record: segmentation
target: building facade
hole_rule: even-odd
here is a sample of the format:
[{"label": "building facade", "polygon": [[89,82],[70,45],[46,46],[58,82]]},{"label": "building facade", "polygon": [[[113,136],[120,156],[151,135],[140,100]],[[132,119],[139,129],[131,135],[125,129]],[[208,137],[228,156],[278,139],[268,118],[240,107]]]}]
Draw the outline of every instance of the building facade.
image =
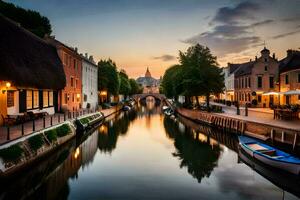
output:
[{"label": "building facade", "polygon": [[52,115],[58,107],[57,96],[58,98],[58,91],[65,87],[65,76],[62,64],[55,48],[47,43],[43,40],[23,28],[18,24],[0,15],[0,59],[0,115],[0,124],[2,125],[8,115],[12,118],[29,113],[45,112]]},{"label": "building facade", "polygon": [[225,83],[225,89],[224,94],[221,95],[221,98],[226,100],[229,101],[234,101],[235,91],[234,85],[235,71],[240,68],[238,67],[241,65],[237,64],[234,64],[228,63],[228,66],[223,68],[224,79]]},{"label": "building facade", "polygon": [[237,101],[242,105],[248,103],[254,106],[261,107],[269,107],[275,104],[279,104],[279,95],[273,95],[275,94],[267,95],[271,92],[279,92],[278,80],[278,76],[279,64],[276,58],[274,53],[271,58],[269,49],[264,48],[261,52],[261,55],[258,59],[256,56],[255,60],[240,64],[238,70],[234,73],[235,79],[234,77],[235,100]]},{"label": "building facade", "polygon": [[280,88],[281,96],[280,100],[281,104],[300,104],[300,51],[289,50],[288,49],[286,58],[282,59],[280,62],[279,70],[280,72]]},{"label": "building facade", "polygon": [[140,77],[136,80],[139,85],[143,87],[143,93],[159,93],[159,86],[161,81],[161,77],[160,79],[156,79],[152,77],[148,67],[147,68],[145,75]]},{"label": "building facade", "polygon": [[82,96],[83,94],[82,102],[82,106],[85,110],[85,108],[90,108],[95,109],[98,105],[98,67],[95,62],[93,58],[93,56],[88,56],[86,53],[85,56],[82,56]]},{"label": "building facade", "polygon": [[64,70],[66,78],[66,85],[63,90],[60,91],[58,102],[59,102],[61,112],[62,111],[74,111],[78,110],[82,108],[82,57],[78,53],[76,48],[74,49],[64,44],[57,40],[53,37],[46,37],[45,39],[56,47],[59,56],[63,65]]}]

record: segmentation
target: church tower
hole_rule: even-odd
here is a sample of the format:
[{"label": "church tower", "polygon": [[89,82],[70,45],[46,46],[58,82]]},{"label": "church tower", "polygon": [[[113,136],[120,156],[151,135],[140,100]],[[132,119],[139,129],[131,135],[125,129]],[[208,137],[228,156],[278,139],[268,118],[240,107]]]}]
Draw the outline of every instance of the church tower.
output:
[{"label": "church tower", "polygon": [[148,67],[147,66],[146,74],[145,72],[145,77],[151,77],[151,74]]}]

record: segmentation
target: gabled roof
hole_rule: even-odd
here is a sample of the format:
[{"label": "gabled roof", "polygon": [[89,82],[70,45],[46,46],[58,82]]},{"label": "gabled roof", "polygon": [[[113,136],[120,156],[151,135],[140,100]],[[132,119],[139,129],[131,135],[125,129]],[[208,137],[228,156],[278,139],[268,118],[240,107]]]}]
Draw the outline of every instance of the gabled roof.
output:
[{"label": "gabled roof", "polygon": [[30,87],[42,89],[61,89],[65,87],[66,83],[65,72],[64,74],[63,66],[57,53],[56,48],[48,44],[43,40],[30,32],[21,27],[16,23],[0,14],[0,80],[11,81],[13,85],[21,87]]},{"label": "gabled roof", "polygon": [[279,68],[280,73],[282,73],[293,70],[298,69],[300,69],[300,52],[298,51],[299,52],[294,52],[290,55],[280,61]]},{"label": "gabled roof", "polygon": [[238,66],[235,66],[237,70],[234,72],[236,77],[240,76],[247,75],[251,74],[251,71],[253,66],[255,62],[256,61],[250,61],[250,62],[238,64],[233,64]]}]

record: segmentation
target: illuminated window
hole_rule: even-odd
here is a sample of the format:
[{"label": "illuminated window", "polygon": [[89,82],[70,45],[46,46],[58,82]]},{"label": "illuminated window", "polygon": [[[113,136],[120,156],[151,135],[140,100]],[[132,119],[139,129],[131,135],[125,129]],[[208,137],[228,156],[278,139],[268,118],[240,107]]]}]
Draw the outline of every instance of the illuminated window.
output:
[{"label": "illuminated window", "polygon": [[28,109],[32,109],[32,90],[27,90],[26,93],[26,108]]},{"label": "illuminated window", "polygon": [[48,91],[43,91],[43,107],[48,107],[49,104]]},{"label": "illuminated window", "polygon": [[34,92],[33,90],[33,108],[38,108],[39,106],[39,93],[36,89]]},{"label": "illuminated window", "polygon": [[71,77],[71,87],[74,87],[74,79],[75,78]]},{"label": "illuminated window", "polygon": [[258,76],[257,79],[257,88],[262,88],[262,76]]},{"label": "illuminated window", "polygon": [[14,91],[7,91],[7,107],[13,107],[14,105]]},{"label": "illuminated window", "polygon": [[67,104],[68,100],[68,94],[66,92],[64,95],[64,103]]},{"label": "illuminated window", "polygon": [[50,91],[49,94],[49,106],[53,106],[53,91]]}]

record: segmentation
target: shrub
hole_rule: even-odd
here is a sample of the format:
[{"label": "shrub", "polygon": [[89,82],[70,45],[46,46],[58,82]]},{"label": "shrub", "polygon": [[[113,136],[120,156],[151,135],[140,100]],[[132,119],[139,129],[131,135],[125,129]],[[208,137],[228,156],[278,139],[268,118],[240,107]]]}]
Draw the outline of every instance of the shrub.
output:
[{"label": "shrub", "polygon": [[36,151],[43,146],[44,142],[43,138],[41,134],[40,134],[33,136],[28,139],[29,144],[32,150],[33,149],[35,151]]},{"label": "shrub", "polygon": [[4,159],[3,160],[7,162],[11,161],[15,161],[19,159],[21,156],[23,152],[23,149],[18,145],[20,144],[16,144],[14,145],[13,145],[7,148],[3,149],[0,150],[0,157]]},{"label": "shrub", "polygon": [[62,137],[68,135],[71,131],[71,129],[68,124],[64,124],[56,128],[57,135],[58,137]]},{"label": "shrub", "polygon": [[83,118],[79,120],[81,123],[82,124],[86,124],[90,121],[89,120],[88,118]]},{"label": "shrub", "polygon": [[48,140],[52,143],[52,142],[57,140],[57,134],[56,129],[50,129],[52,130],[45,131],[45,134]]}]

